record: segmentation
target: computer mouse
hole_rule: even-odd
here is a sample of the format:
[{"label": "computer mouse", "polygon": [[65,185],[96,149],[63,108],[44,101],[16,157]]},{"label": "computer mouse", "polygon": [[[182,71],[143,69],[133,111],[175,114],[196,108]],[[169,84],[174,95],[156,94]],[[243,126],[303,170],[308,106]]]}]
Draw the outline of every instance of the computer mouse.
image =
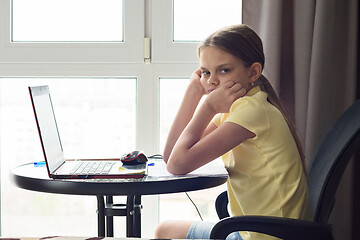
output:
[{"label": "computer mouse", "polygon": [[133,151],[133,152],[126,154],[123,155],[120,159],[124,165],[130,165],[143,164],[147,162],[148,160],[146,156],[140,151]]}]

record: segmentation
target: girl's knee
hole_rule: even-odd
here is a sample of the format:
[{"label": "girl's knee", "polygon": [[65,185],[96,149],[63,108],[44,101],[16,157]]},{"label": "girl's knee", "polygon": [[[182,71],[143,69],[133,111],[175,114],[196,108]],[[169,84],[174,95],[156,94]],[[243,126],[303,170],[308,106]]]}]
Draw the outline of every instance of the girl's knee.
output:
[{"label": "girl's knee", "polygon": [[158,239],[164,239],[165,233],[166,235],[167,227],[170,224],[167,222],[163,222],[159,224],[155,230],[155,235],[154,237]]},{"label": "girl's knee", "polygon": [[164,221],[158,225],[155,231],[155,236],[153,237],[160,239],[185,239],[189,228],[191,226],[191,222],[179,221]]}]

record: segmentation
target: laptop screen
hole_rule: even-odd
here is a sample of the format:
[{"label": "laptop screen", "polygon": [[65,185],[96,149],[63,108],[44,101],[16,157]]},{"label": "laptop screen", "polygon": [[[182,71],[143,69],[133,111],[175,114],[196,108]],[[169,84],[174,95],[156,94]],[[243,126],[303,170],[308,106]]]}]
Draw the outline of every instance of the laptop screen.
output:
[{"label": "laptop screen", "polygon": [[54,113],[52,103],[48,86],[41,86],[37,87],[29,87],[29,91],[31,96],[34,112],[37,124],[40,137],[45,159],[50,173],[52,173],[63,163],[65,159],[58,130]]}]

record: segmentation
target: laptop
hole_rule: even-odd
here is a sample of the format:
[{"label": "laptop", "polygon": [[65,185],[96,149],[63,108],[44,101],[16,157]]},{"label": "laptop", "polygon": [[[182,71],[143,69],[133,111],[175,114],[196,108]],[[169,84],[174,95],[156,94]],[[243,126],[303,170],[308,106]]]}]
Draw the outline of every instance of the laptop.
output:
[{"label": "laptop", "polygon": [[46,85],[44,86],[29,87],[30,96],[42,147],[45,160],[45,164],[50,178],[57,179],[62,179],[113,178],[141,178],[147,175],[147,164],[127,165],[123,165],[119,158],[111,159],[65,159],[64,153],[55,116],[54,110],[51,99],[49,87]]}]

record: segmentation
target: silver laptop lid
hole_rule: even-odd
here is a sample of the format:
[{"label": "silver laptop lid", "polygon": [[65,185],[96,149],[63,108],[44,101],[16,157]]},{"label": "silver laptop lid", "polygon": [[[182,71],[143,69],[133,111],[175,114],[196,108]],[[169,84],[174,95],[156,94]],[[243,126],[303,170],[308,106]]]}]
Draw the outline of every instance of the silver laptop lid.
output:
[{"label": "silver laptop lid", "polygon": [[56,121],[52,103],[48,86],[38,86],[34,87],[29,87],[29,92],[31,97],[32,103],[37,125],[42,147],[47,167],[50,174],[51,174],[63,163],[65,159],[60,138]]}]

